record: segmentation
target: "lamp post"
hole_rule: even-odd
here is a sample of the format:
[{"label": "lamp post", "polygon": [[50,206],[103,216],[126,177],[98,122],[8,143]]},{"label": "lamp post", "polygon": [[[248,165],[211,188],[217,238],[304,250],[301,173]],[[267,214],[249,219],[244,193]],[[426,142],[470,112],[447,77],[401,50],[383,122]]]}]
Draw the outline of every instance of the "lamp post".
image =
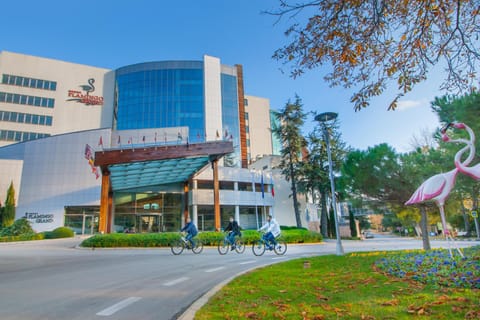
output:
[{"label": "lamp post", "polygon": [[325,138],[327,148],[327,152],[329,165],[329,175],[331,187],[332,199],[333,208],[335,221],[336,239],[336,255],[343,255],[344,253],[339,230],[339,225],[337,213],[337,207],[335,193],[335,189],[333,171],[333,164],[331,155],[329,134],[327,129],[326,122],[337,119],[338,114],[333,112],[327,112],[319,114],[314,119],[319,122],[322,128]]}]

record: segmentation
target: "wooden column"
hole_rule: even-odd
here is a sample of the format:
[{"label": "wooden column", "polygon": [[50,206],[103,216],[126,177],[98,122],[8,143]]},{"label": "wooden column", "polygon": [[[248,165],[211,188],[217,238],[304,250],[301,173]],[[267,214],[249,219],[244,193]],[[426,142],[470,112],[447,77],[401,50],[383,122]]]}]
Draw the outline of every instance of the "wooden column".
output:
[{"label": "wooden column", "polygon": [[216,231],[220,231],[220,211],[219,192],[219,188],[218,167],[218,160],[214,160],[212,163],[213,174],[214,202],[214,209],[215,225],[215,229]]},{"label": "wooden column", "polygon": [[184,183],[184,206],[183,211],[184,221],[186,221],[188,216],[189,216],[188,206],[189,204],[188,194],[189,190],[189,182],[187,181],[185,182]]},{"label": "wooden column", "polygon": [[102,179],[101,194],[100,205],[99,228],[99,233],[108,233],[110,228],[109,226],[111,217],[111,205],[109,205],[111,199],[110,192],[110,172],[106,171],[102,173]]}]

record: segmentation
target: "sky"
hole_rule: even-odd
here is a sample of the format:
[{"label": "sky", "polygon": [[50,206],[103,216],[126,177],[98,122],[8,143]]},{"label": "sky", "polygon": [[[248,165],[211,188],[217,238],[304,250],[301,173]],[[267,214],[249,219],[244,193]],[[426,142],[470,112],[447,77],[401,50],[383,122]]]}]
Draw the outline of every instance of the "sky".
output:
[{"label": "sky", "polygon": [[25,54],[111,69],[142,62],[170,60],[202,60],[205,54],[220,58],[222,64],[229,65],[242,64],[244,75],[245,94],[269,99],[271,108],[277,110],[283,107],[289,100],[294,101],[296,94],[302,99],[304,111],[309,114],[302,130],[305,135],[311,132],[317,124],[310,112],[337,112],[343,141],[353,148],[362,150],[386,142],[400,152],[406,152],[412,149],[413,137],[421,137],[424,132],[433,132],[439,125],[437,116],[431,112],[430,102],[442,94],[438,89],[441,72],[416,88],[400,102],[397,111],[387,111],[390,95],[382,96],[373,100],[368,108],[355,112],[350,101],[352,91],[338,87],[332,88],[323,80],[324,70],[315,69],[296,79],[289,77],[288,66],[271,58],[274,51],[289,42],[283,33],[295,18],[287,18],[280,20],[264,12],[279,9],[279,0],[174,0],[84,0],[80,1],[50,0],[17,0],[3,2],[0,20],[0,50]]}]

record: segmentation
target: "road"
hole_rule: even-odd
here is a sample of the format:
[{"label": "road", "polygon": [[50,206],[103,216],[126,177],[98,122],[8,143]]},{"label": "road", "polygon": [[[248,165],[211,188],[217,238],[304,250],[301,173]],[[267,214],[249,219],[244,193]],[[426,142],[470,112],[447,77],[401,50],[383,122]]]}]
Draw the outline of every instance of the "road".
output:
[{"label": "road", "polygon": [[[144,249],[85,249],[76,247],[82,239],[76,238],[0,244],[0,319],[105,319],[109,320],[124,319],[177,319],[194,302],[214,287],[240,273],[266,265],[297,258],[317,255],[336,254],[336,241],[329,241],[313,245],[289,245],[286,256],[277,256],[271,252],[266,252],[264,256],[257,257],[252,254],[250,246],[243,254],[231,252],[224,256],[220,256],[215,248],[205,248],[201,254],[196,255],[189,251],[179,256],[173,256],[168,248]],[[420,249],[422,245],[421,240],[406,238],[395,238],[384,237],[358,241],[342,241],[345,252],[404,249]],[[479,241],[458,242],[459,247],[478,245]],[[445,241],[432,241],[432,247],[445,247]]]}]

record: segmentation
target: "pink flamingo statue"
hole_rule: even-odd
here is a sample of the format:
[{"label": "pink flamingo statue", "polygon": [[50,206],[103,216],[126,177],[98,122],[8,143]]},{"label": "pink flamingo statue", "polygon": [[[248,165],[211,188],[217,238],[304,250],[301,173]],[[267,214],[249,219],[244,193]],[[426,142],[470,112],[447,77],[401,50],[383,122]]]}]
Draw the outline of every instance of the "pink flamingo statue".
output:
[{"label": "pink flamingo statue", "polygon": [[[443,228],[443,233],[449,245],[449,252],[452,257],[452,252],[450,243],[453,239],[448,231],[445,217],[444,206],[445,202],[454,186],[459,169],[456,168],[447,172],[438,174],[431,177],[424,181],[418,189],[413,194],[409,200],[404,205],[408,205],[416,204],[431,201],[435,203],[439,209]],[[472,142],[473,132],[469,132],[470,136],[470,140],[462,139],[451,139],[445,134],[449,126],[461,129],[467,129],[467,126],[462,123],[455,123],[449,124],[441,131],[443,141],[464,143],[467,145],[456,153],[455,159],[460,159],[462,154],[468,150],[472,150],[474,147]],[[474,153],[471,152],[468,158],[464,161],[463,165],[466,166],[474,159]],[[457,247],[459,253],[463,257],[461,252]]]}]

